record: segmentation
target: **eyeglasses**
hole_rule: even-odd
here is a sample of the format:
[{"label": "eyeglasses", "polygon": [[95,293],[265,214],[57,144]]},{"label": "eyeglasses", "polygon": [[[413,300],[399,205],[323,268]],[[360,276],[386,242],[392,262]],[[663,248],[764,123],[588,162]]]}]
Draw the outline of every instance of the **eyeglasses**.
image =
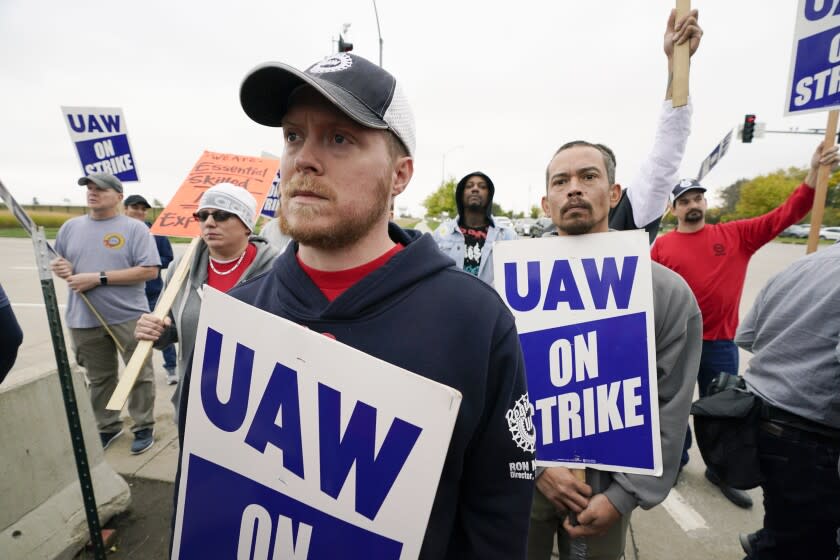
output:
[{"label": "eyeglasses", "polygon": [[193,213],[193,218],[201,222],[205,222],[208,218],[212,216],[215,222],[223,222],[235,216],[233,213],[221,210],[217,210],[213,212],[206,210],[201,210]]}]

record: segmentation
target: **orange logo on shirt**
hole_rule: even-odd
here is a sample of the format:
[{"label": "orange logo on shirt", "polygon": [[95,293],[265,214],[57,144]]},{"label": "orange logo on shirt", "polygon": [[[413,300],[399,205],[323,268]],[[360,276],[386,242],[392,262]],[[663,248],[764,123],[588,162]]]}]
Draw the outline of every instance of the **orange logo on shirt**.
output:
[{"label": "orange logo on shirt", "polygon": [[117,233],[109,233],[104,236],[103,241],[104,246],[109,249],[119,249],[123,247],[125,243],[125,240],[123,236]]}]

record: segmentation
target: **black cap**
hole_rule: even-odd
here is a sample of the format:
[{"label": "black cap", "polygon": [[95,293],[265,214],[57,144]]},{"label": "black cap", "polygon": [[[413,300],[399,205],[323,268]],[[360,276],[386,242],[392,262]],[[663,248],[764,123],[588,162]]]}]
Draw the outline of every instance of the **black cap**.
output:
[{"label": "black cap", "polygon": [[694,179],[687,178],[681,180],[673,189],[670,196],[670,201],[673,206],[677,198],[678,198],[690,190],[698,190],[704,193],[707,189],[701,185],[698,181]]},{"label": "black cap", "polygon": [[240,91],[240,101],[245,112],[253,121],[267,126],[280,127],[284,116],[289,107],[288,100],[295,89],[304,84],[309,85],[349,117],[363,126],[376,129],[391,130],[402,142],[410,155],[414,155],[416,143],[413,115],[400,86],[390,73],[360,56],[344,52],[331,55],[302,71],[280,62],[268,62],[255,67],[244,79]]},{"label": "black cap", "polygon": [[124,206],[127,207],[135,205],[140,204],[144,205],[147,210],[152,207],[145,198],[140,195],[134,194],[127,197],[124,201]]}]

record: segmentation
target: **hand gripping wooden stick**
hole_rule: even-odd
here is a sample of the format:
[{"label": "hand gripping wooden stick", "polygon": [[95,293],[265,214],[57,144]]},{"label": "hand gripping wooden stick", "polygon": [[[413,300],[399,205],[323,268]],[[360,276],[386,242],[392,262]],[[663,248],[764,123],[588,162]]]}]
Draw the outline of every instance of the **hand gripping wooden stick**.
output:
[{"label": "hand gripping wooden stick", "polygon": [[[109,410],[121,410],[125,404],[130,392],[133,387],[145,361],[153,349],[153,341],[140,341],[137,345],[106,407]],[[159,319],[164,319],[168,314],[181,287],[187,277],[200,237],[192,240],[158,302],[152,314]]]},{"label": "hand gripping wooden stick", "polygon": [[[688,103],[689,83],[690,47],[690,42],[688,40],[679,45],[674,45],[673,68],[672,107],[678,107],[684,106]],[[691,8],[690,4],[690,0],[676,0],[676,21],[689,14]]]}]

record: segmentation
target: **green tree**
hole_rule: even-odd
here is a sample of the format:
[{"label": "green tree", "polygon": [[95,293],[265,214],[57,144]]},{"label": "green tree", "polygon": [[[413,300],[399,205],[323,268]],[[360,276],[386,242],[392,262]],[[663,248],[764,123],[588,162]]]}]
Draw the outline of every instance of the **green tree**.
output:
[{"label": "green tree", "polygon": [[791,168],[787,170],[781,170],[765,175],[759,176],[746,182],[741,188],[740,197],[736,206],[735,213],[739,219],[758,216],[771,211],[783,203],[804,178],[804,171],[798,168]]},{"label": "green tree", "polygon": [[538,206],[534,205],[530,208],[529,217],[535,219],[539,218],[542,214],[542,209]]},{"label": "green tree", "polygon": [[722,221],[729,221],[730,217],[735,215],[736,207],[739,200],[740,199],[741,189],[748,181],[747,179],[738,179],[738,180],[721,190],[719,194],[722,204],[717,208],[719,208]]},{"label": "green tree", "polygon": [[422,204],[426,209],[428,214],[434,216],[438,216],[447,211],[453,218],[457,213],[457,208],[455,200],[455,191],[457,184],[455,178],[450,178],[449,180],[441,184],[436,190],[426,197]]}]

